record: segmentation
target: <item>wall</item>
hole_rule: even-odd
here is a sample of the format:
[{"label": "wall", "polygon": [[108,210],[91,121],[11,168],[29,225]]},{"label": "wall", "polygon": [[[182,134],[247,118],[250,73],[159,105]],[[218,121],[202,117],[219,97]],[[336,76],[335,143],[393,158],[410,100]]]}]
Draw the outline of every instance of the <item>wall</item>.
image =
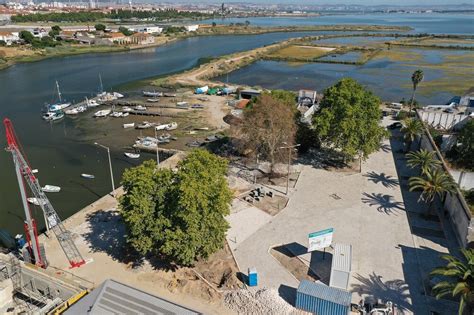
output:
[{"label": "wall", "polygon": [[473,189],[474,187],[474,172],[463,172],[456,170],[450,170],[450,173],[453,178],[459,185],[462,189],[467,189],[465,190]]},{"label": "wall", "polygon": [[[458,188],[456,194],[447,194],[444,204],[444,208],[448,213],[459,243],[461,246],[466,247],[470,246],[474,244],[474,220],[471,220],[471,215],[470,210],[460,190]],[[450,172],[440,152],[436,146],[431,136],[425,127],[425,132],[422,136],[420,142],[420,148],[436,152],[436,156],[442,163],[443,168],[448,172]],[[420,118],[420,112],[417,110],[418,117]]]},{"label": "wall", "polygon": [[423,111],[421,110],[417,112],[421,118],[421,120],[434,127],[440,129],[450,130],[453,128],[458,130],[469,120],[469,116],[464,114],[445,113],[441,111]]}]

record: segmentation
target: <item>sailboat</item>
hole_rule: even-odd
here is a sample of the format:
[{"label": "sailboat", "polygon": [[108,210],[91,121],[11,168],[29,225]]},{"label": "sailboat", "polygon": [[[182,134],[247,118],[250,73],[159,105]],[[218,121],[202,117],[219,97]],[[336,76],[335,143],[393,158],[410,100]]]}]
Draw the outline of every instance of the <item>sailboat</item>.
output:
[{"label": "sailboat", "polygon": [[56,81],[56,86],[59,102],[57,103],[47,105],[47,108],[48,112],[52,112],[62,110],[70,106],[72,104],[69,102],[63,102],[58,81]]}]

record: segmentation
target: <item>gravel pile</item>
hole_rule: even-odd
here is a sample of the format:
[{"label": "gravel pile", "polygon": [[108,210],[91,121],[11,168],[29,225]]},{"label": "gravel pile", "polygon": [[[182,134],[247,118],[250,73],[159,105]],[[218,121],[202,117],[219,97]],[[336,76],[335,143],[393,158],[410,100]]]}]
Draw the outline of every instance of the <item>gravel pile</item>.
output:
[{"label": "gravel pile", "polygon": [[238,314],[265,314],[274,315],[295,314],[299,313],[297,310],[280,297],[276,289],[268,289],[264,288],[253,292],[253,291],[243,289],[241,290],[227,292],[224,298],[224,302],[227,307]]}]

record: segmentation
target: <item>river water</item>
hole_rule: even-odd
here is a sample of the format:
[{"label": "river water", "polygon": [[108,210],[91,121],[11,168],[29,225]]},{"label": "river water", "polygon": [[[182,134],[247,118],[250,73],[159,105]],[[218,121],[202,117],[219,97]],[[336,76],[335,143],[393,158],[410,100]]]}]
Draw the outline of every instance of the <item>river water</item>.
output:
[{"label": "river water", "polygon": [[[95,138],[76,125],[77,118],[72,119],[68,117],[57,123],[46,123],[41,118],[41,111],[45,102],[51,102],[54,96],[54,81],[59,80],[63,96],[70,100],[82,100],[98,90],[100,73],[106,89],[129,82],[192,68],[197,64],[200,58],[227,54],[251,49],[289,38],[308,35],[311,33],[275,33],[261,35],[202,37],[191,38],[156,48],[109,54],[91,54],[44,60],[40,62],[16,65],[0,72],[0,118],[8,117],[12,120],[17,134],[32,167],[39,169],[38,177],[42,185],[48,184],[62,186],[62,191],[57,194],[49,194],[50,200],[62,218],[66,218],[110,191],[111,187],[106,151],[92,144],[97,141],[106,146],[118,142],[107,137],[108,130],[94,130]],[[0,226],[15,234],[22,231],[23,214],[11,154],[1,149],[0,154]],[[122,171],[138,162],[128,160],[123,157],[123,149],[118,146],[112,146],[112,161],[115,174],[115,184],[118,186]],[[96,175],[96,180],[86,180],[79,177],[82,172]],[[2,127],[0,133],[0,147],[4,148],[6,144],[5,135]],[[104,121],[99,121],[96,126],[104,125]],[[34,209],[37,215],[41,214],[39,209]],[[38,223],[42,227],[42,218]],[[153,154],[146,157],[152,159]]]},{"label": "river water", "polygon": [[[98,74],[101,74],[106,89],[139,80],[192,68],[202,57],[217,56],[247,50],[289,38],[318,33],[312,33],[280,33],[256,35],[205,37],[190,38],[161,47],[120,53],[82,55],[45,60],[40,62],[16,65],[0,72],[0,118],[8,117],[13,121],[17,134],[32,167],[40,170],[38,177],[41,183],[61,186],[63,190],[58,194],[50,194],[49,197],[60,216],[64,219],[111,190],[106,151],[93,145],[96,140],[105,145],[116,143],[107,132],[98,126],[92,135],[82,128],[78,127],[77,121],[67,117],[58,123],[47,123],[41,120],[41,110],[44,103],[52,101],[54,93],[54,81],[58,79],[64,96],[69,100],[79,101],[97,91],[98,85]],[[22,232],[23,216],[11,155],[7,152],[0,151],[0,228],[7,229],[11,234]],[[439,18],[438,22],[434,19],[420,19],[410,16],[413,20],[401,19],[395,15],[392,20],[387,15],[382,19],[375,16],[344,16],[323,17],[319,19],[250,19],[251,23],[260,25],[355,23],[367,24],[371,23],[415,26],[417,31],[435,32],[433,25],[443,20],[441,18],[455,19],[447,15]],[[123,148],[111,145],[116,187],[124,169],[138,163],[128,161],[122,157]],[[462,14],[456,17],[460,23],[457,32],[472,32],[472,21]],[[88,181],[80,177],[81,172],[95,174],[96,179]],[[449,32],[451,23],[445,22],[438,26],[438,31]],[[35,209],[39,227],[43,226],[40,210]],[[0,147],[6,146],[3,128],[0,134]]]}]

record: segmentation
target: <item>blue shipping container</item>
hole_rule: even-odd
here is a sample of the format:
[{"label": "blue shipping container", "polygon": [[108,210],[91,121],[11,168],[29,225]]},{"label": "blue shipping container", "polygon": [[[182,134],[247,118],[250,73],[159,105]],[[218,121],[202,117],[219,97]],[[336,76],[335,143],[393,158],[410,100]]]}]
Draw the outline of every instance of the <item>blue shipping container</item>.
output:
[{"label": "blue shipping container", "polygon": [[296,299],[296,307],[305,311],[320,315],[348,315],[351,307],[351,293],[345,290],[330,287],[325,285],[325,284],[313,282],[306,280],[302,280],[297,290]]}]

